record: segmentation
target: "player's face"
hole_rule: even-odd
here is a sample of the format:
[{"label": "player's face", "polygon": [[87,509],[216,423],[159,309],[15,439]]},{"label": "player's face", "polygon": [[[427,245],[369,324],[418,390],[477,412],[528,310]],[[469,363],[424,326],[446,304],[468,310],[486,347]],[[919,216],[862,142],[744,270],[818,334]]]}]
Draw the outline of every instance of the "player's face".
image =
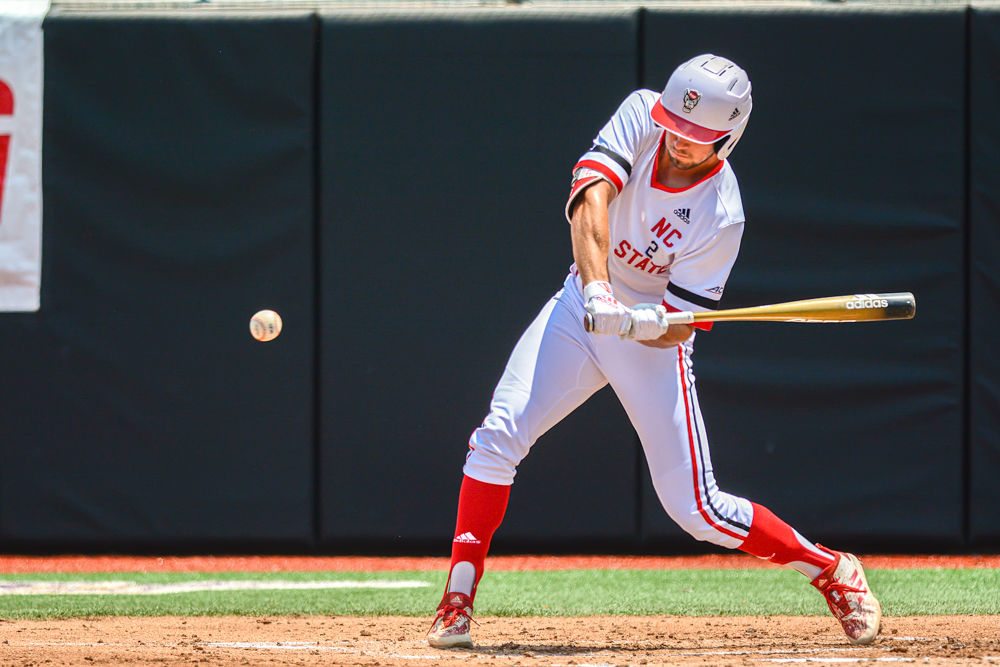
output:
[{"label": "player's face", "polygon": [[681,170],[693,169],[704,164],[715,157],[714,145],[710,144],[700,144],[689,141],[668,131],[666,141],[666,146],[669,158],[674,167]]}]

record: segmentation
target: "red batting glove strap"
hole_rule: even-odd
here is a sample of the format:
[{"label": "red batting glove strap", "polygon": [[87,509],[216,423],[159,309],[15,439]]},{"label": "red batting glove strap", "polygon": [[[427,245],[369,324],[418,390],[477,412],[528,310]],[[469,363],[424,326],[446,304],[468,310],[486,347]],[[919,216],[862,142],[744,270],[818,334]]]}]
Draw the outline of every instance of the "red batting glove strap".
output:
[{"label": "red batting glove strap", "polygon": [[619,306],[619,302],[611,295],[598,295],[591,298],[595,301],[603,303],[607,305],[612,308],[616,308]]},{"label": "red batting glove strap", "polygon": [[595,297],[604,296],[611,297],[612,301],[614,301],[612,286],[607,281],[593,281],[584,286],[583,291],[584,303]]}]

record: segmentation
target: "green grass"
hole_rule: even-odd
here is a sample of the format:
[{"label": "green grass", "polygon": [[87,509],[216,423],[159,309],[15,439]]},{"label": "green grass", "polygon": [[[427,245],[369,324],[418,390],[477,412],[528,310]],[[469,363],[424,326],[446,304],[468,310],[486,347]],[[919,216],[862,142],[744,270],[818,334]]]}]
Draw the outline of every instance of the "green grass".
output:
[{"label": "green grass", "polygon": [[[824,599],[797,572],[776,569],[678,570],[604,570],[487,572],[477,598],[477,615],[523,616],[528,615],[566,616],[636,614],[703,615],[827,615]],[[164,583],[197,580],[417,580],[431,583],[430,587],[406,589],[333,589],[325,590],[196,592],[161,595],[0,595],[0,618],[48,618],[117,615],[140,616],[163,615],[388,615],[429,616],[439,601],[444,581],[444,572],[340,572],[232,573],[159,573],[0,575],[0,582],[41,580],[79,581],[122,580],[140,583]],[[966,615],[1000,614],[1000,570],[978,569],[869,570],[868,577],[888,616],[953,614]]]},{"label": "green grass", "polygon": [[[477,613],[505,615],[669,614],[674,615],[824,615],[828,613],[825,601],[808,583],[803,576],[793,571],[775,568],[735,570],[614,571],[610,570],[571,571],[550,573],[530,572],[488,574],[477,597]],[[868,570],[869,583],[880,599],[887,615],[1000,614],[1000,570],[959,570],[926,569],[922,570]]]}]

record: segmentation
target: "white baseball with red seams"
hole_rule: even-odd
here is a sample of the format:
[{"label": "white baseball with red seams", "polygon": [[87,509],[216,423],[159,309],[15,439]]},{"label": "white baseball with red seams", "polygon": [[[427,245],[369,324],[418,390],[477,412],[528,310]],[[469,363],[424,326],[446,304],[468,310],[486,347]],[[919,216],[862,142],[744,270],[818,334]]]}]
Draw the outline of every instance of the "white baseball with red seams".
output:
[{"label": "white baseball with red seams", "polygon": [[[606,384],[611,384],[639,435],[659,499],[672,519],[696,538],[732,548],[740,545],[748,534],[753,512],[750,502],[719,490],[714,478],[707,435],[701,415],[691,361],[694,337],[672,351],[645,346],[615,337],[586,334],[581,323],[585,313],[581,283],[573,265],[562,289],[547,303],[515,347],[493,397],[488,417],[472,435],[464,474],[491,484],[512,484],[516,468],[538,438]],[[619,192],[608,208],[611,241],[607,267],[616,298],[629,307],[639,303],[662,303],[670,310],[705,311],[716,307],[738,253],[745,218],[735,175],[726,161],[690,187],[669,189],[656,181],[658,161],[666,159],[665,132],[650,116],[659,94],[641,89],[628,96],[576,166],[570,201],[597,179],[607,180]]]},{"label": "white baseball with red seams", "polygon": [[259,311],[252,316],[249,325],[250,330],[252,337],[261,342],[267,342],[273,340],[279,336],[282,330],[282,319],[278,313],[269,309],[265,309]]}]

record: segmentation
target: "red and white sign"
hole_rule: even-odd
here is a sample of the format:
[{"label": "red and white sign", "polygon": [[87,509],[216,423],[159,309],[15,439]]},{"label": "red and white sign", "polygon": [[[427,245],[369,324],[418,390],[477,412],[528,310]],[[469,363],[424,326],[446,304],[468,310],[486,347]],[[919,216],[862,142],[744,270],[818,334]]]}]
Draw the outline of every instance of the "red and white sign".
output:
[{"label": "red and white sign", "polygon": [[42,22],[49,8],[49,0],[3,0],[0,4],[0,311],[38,311],[40,304],[42,199],[42,169],[43,34]]}]

